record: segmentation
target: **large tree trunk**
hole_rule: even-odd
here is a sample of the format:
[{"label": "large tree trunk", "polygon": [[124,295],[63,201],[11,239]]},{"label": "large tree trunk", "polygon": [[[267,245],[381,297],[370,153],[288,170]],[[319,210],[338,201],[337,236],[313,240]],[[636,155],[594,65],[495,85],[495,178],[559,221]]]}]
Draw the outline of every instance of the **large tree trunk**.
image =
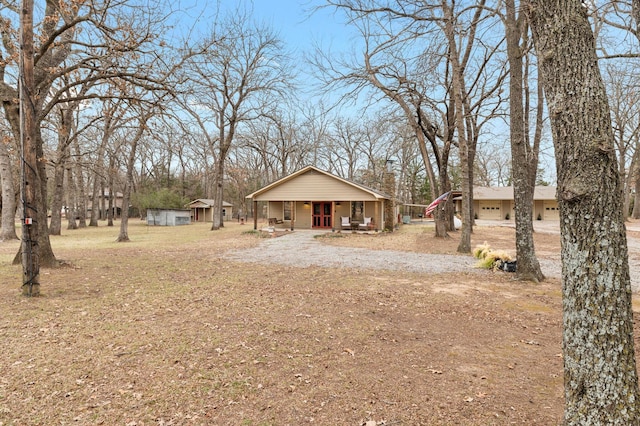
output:
[{"label": "large tree trunk", "polygon": [[103,187],[104,189],[104,174],[103,165],[106,145],[108,141],[108,129],[110,129],[110,125],[111,115],[105,117],[105,123],[104,127],[105,131],[98,149],[96,163],[94,166],[94,174],[91,198],[91,203],[92,207],[89,226],[98,226],[98,220],[103,219],[102,214],[104,210],[104,193],[102,198],[100,198],[100,192]]},{"label": "large tree trunk", "polygon": [[130,241],[128,234],[129,204],[133,179],[133,171],[135,156],[135,152],[137,145],[137,140],[131,147],[127,168],[126,179],[124,186],[122,202],[120,229],[120,232],[116,242],[126,242]]},{"label": "large tree trunk", "polygon": [[86,202],[85,183],[82,164],[78,159],[80,159],[82,155],[77,137],[74,144],[75,156],[76,159],[73,164],[73,168],[75,171],[75,183],[74,187],[75,195],[75,206],[78,219],[78,228],[87,228],[86,217]]},{"label": "large tree trunk", "polygon": [[62,212],[64,191],[64,174],[66,169],[63,158],[60,155],[54,167],[54,191],[51,203],[51,217],[49,229],[50,235],[61,235]]},{"label": "large tree trunk", "polygon": [[609,107],[595,52],[595,43],[585,7],[581,0],[539,0],[530,2],[528,9],[540,64],[556,152],[558,196],[560,210],[563,308],[563,346],[565,381],[565,425],[640,425],[640,399],[635,361],[629,268],[625,225],[622,209],[622,192],[615,154]]},{"label": "large tree trunk", "polygon": [[127,163],[126,178],[124,187],[122,203],[121,220],[120,232],[116,242],[126,242],[130,241],[128,234],[129,203],[133,184],[134,170],[136,153],[138,144],[143,135],[146,128],[146,123],[150,116],[143,113],[140,119],[140,124],[135,136],[131,142],[129,155]]},{"label": "large tree trunk", "polygon": [[66,142],[60,141],[58,146],[56,162],[54,166],[54,190],[51,205],[51,218],[49,231],[50,235],[61,235],[61,216],[64,194],[64,184],[65,170],[67,169],[68,153],[68,145]]},{"label": "large tree trunk", "polygon": [[223,193],[224,189],[223,185],[224,169],[224,157],[221,155],[219,160],[216,164],[215,168],[214,185],[214,200],[212,220],[212,226],[211,230],[218,230],[223,226],[222,219]]},{"label": "large tree trunk", "polygon": [[[21,12],[21,34],[22,48],[20,52],[20,74],[22,79],[20,86],[20,113],[22,157],[22,173],[24,216],[22,227],[21,262],[23,270],[22,294],[28,296],[38,296],[40,292],[40,260],[39,233],[41,229],[40,222],[42,215],[39,209],[43,206],[42,199],[40,169],[38,162],[39,157],[37,135],[37,124],[34,107],[35,99],[34,65],[33,26],[33,0],[23,0]],[[47,216],[45,211],[44,219],[46,222]]]},{"label": "large tree trunk", "polygon": [[225,108],[222,108],[219,113],[219,121],[220,125],[219,134],[219,158],[215,165],[214,188],[213,222],[211,230],[217,230],[224,226],[222,213],[223,211],[224,184],[224,172],[225,164],[232,141],[235,133],[236,119],[235,113],[232,114],[232,117],[229,121],[229,126],[228,130],[224,127],[225,119]]},{"label": "large tree trunk", "polygon": [[458,253],[471,253],[471,236],[473,228],[474,219],[473,208],[473,184],[471,170],[473,166],[470,143],[466,136],[464,121],[464,113],[462,96],[460,92],[461,88],[461,76],[454,76],[453,80],[458,82],[453,84],[456,109],[456,124],[458,139],[459,152],[461,175],[461,215],[462,225],[460,239],[457,249]]},{"label": "large tree trunk", "polygon": [[111,152],[109,162],[108,185],[107,185],[109,193],[108,195],[107,212],[107,226],[113,226],[114,210],[118,207],[114,205],[115,199],[115,176],[114,178],[115,170],[115,154]]},{"label": "large tree trunk", "polygon": [[463,93],[463,71],[459,60],[455,29],[456,22],[452,8],[449,4],[443,3],[442,7],[444,15],[444,31],[447,39],[452,81],[451,87],[455,119],[455,128],[457,133],[461,173],[462,211],[462,225],[461,236],[457,251],[461,253],[471,253],[471,236],[473,223],[472,206],[472,172],[474,151],[467,134],[465,127],[465,115]]},{"label": "large tree trunk", "polygon": [[635,174],[635,188],[634,203],[632,215],[632,219],[640,219],[640,171],[636,167]]},{"label": "large tree trunk", "polygon": [[61,218],[62,202],[64,194],[64,176],[69,158],[69,146],[70,140],[72,115],[70,110],[65,108],[60,108],[59,113],[59,121],[57,131],[58,139],[57,156],[54,168],[54,191],[51,204],[51,219],[49,231],[49,235],[61,235]]},{"label": "large tree trunk", "polygon": [[519,279],[537,282],[544,279],[535,251],[533,235],[533,200],[538,160],[537,152],[529,146],[526,134],[528,130],[525,126],[525,120],[523,102],[523,52],[520,47],[521,35],[516,16],[515,0],[506,0],[506,36],[510,78],[510,132],[513,184],[515,208],[516,241],[517,275]]},{"label": "large tree trunk", "polygon": [[121,218],[119,235],[116,242],[127,242],[131,240],[128,236],[128,227],[129,209],[124,207],[128,205],[130,199],[131,189],[131,184],[128,178],[124,188],[122,201],[123,203],[121,214]]},{"label": "large tree trunk", "polygon": [[0,181],[2,196],[2,216],[0,230],[0,241],[14,240],[18,238],[15,226],[16,204],[16,192],[14,186],[13,172],[10,155],[5,142],[0,140]]},{"label": "large tree trunk", "polygon": [[74,230],[78,228],[76,219],[78,214],[77,209],[76,190],[75,186],[75,182],[73,178],[73,170],[71,160],[69,160],[66,167],[67,189],[67,208],[66,212],[67,220],[67,230]]}]

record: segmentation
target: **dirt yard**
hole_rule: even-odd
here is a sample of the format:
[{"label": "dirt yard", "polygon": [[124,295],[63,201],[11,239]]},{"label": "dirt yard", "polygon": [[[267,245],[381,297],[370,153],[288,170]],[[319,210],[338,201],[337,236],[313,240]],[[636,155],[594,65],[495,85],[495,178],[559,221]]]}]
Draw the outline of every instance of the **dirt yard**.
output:
[{"label": "dirt yard", "polygon": [[[69,231],[52,239],[55,254],[70,266],[41,272],[42,297],[31,299],[20,296],[21,267],[9,265],[19,242],[0,242],[0,350],[0,425],[305,425],[560,425],[563,405],[560,284],[556,278],[537,284],[513,281],[510,274],[500,272],[423,274],[394,271],[292,266],[268,262],[250,263],[228,260],[226,253],[262,244],[266,241],[233,222],[220,231],[210,231],[206,223],[177,228],[148,227],[134,220],[130,227],[131,243],[114,243],[119,229],[106,227]],[[357,235],[318,239],[324,244],[429,253],[455,254],[459,236],[443,241],[434,239],[431,226],[410,224],[395,234]],[[472,246],[487,241],[493,248],[514,250],[514,230],[508,227],[477,227]],[[535,239],[540,260],[559,258],[559,235],[538,232]]]}]

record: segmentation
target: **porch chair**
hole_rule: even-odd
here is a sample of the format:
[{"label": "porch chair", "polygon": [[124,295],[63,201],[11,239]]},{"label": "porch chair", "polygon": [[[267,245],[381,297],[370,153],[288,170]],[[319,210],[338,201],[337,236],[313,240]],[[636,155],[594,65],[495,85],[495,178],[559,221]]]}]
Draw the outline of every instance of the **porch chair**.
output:
[{"label": "porch chair", "polygon": [[341,217],[341,229],[343,230],[347,229],[351,229],[351,224],[350,217]]},{"label": "porch chair", "polygon": [[372,218],[370,217],[364,217],[364,219],[363,223],[359,224],[359,229],[361,229],[368,230],[371,224]]}]

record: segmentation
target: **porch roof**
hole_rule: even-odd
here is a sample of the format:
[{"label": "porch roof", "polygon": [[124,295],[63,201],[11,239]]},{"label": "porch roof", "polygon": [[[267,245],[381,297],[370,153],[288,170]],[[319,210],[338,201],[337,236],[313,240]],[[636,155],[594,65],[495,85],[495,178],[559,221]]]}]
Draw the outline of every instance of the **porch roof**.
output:
[{"label": "porch roof", "polygon": [[[212,207],[214,203],[214,199],[197,199],[193,201],[192,201],[186,205],[186,207],[191,208],[208,208]],[[223,207],[230,207],[234,206],[232,204],[225,201],[223,201]]]},{"label": "porch roof", "polygon": [[390,199],[388,195],[362,185],[337,176],[313,166],[308,166],[263,187],[245,197],[257,201],[302,201],[325,200],[343,201],[368,200],[380,201]]},{"label": "porch roof", "polygon": [[[474,195],[473,193],[474,200],[513,200],[514,198],[513,186],[509,186],[505,187],[474,187]],[[556,186],[535,186],[533,200],[556,200]]]}]

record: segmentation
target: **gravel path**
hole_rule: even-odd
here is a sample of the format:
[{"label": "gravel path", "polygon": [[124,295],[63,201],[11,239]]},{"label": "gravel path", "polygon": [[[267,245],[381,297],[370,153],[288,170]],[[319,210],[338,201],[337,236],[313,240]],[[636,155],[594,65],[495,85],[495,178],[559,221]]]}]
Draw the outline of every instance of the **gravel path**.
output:
[{"label": "gravel path", "polygon": [[474,267],[477,260],[470,256],[445,255],[437,254],[424,254],[400,251],[382,250],[372,250],[357,248],[333,246],[321,243],[314,236],[322,233],[315,231],[297,230],[279,237],[266,239],[257,246],[251,249],[234,251],[227,253],[228,258],[241,261],[252,262],[266,262],[303,267],[312,266],[337,267],[344,267],[360,269],[397,270],[416,272],[436,273],[453,272],[474,272],[479,273],[483,270]]},{"label": "gravel path", "polygon": [[[252,249],[231,251],[226,255],[231,259],[246,262],[267,262],[300,267],[316,266],[325,267],[341,267],[371,270],[398,270],[422,273],[441,273],[456,272],[479,273],[484,271],[475,267],[477,260],[471,256],[457,255],[427,254],[399,251],[381,250],[333,246],[321,243],[314,236],[323,233],[317,231],[298,230],[279,237],[266,239]],[[548,277],[561,278],[561,261],[546,259],[541,264],[542,272]],[[630,272],[633,292],[640,292],[640,263],[630,259]],[[542,225],[537,224],[535,232],[559,232],[557,225],[548,228],[550,224]],[[640,241],[629,237],[629,252],[640,251]]]}]

